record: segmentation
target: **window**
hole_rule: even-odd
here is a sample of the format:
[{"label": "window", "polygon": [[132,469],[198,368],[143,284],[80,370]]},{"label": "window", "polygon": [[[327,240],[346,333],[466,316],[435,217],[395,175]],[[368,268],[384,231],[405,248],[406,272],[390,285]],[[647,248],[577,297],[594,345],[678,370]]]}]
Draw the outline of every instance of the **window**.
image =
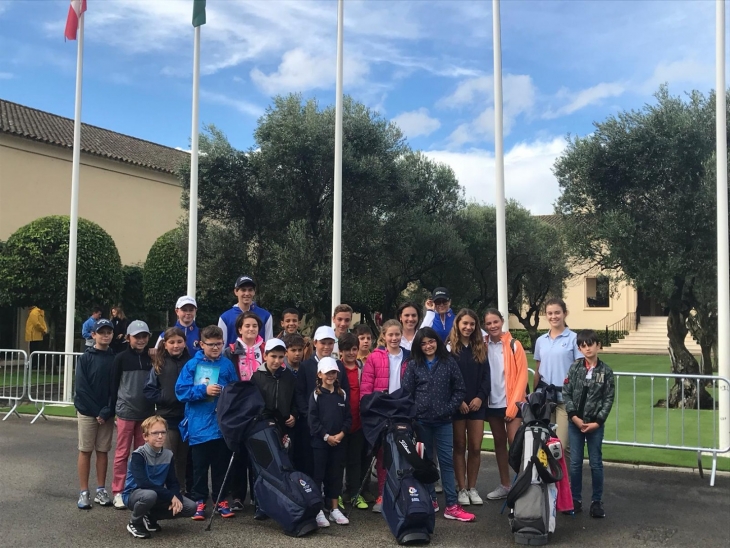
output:
[{"label": "window", "polygon": [[610,285],[609,278],[604,275],[597,275],[599,276],[586,278],[586,303],[588,308],[606,308],[610,307]]}]

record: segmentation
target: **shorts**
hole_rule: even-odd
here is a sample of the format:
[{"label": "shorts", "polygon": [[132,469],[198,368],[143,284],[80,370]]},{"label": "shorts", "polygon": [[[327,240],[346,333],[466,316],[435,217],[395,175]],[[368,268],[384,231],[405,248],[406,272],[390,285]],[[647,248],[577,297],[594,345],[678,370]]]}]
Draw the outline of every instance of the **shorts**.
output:
[{"label": "shorts", "polygon": [[[486,415],[487,419],[490,417],[505,418],[506,414],[506,407],[501,408],[487,408]],[[521,419],[522,417],[519,407],[515,418]]]},{"label": "shorts", "polygon": [[462,420],[485,420],[486,416],[486,408],[482,407],[482,408],[476,411],[471,411],[467,414],[463,414],[457,411],[452,418],[453,421]]},{"label": "shorts", "polygon": [[91,417],[83,415],[77,412],[78,426],[78,450],[82,452],[91,452],[95,450],[98,452],[107,453],[111,450],[112,446],[114,423],[112,419],[108,420],[103,424],[99,424],[95,417]]}]

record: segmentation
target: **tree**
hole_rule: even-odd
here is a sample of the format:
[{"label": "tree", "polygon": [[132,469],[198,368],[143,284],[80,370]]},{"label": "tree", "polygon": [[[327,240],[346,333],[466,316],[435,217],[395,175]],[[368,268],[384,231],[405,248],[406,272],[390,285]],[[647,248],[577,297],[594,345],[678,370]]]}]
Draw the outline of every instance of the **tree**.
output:
[{"label": "tree", "polygon": [[[714,185],[707,175],[714,151],[714,96],[693,92],[684,99],[670,96],[665,86],[656,95],[656,104],[647,105],[638,111],[623,112],[595,125],[595,131],[590,136],[571,138],[563,155],[556,162],[554,172],[563,191],[556,208],[564,217],[565,232],[572,256],[592,267],[618,272],[618,276],[631,282],[668,309],[668,336],[674,359],[672,369],[674,373],[697,374],[700,366],[684,345],[690,316],[697,313],[700,324],[706,324],[712,312],[703,306],[717,298],[706,298],[715,272],[715,222]],[[679,383],[670,392],[669,406],[711,407],[712,399],[705,389],[697,394],[695,384],[685,382],[684,399]],[[706,294],[702,300],[698,299],[700,289]]]},{"label": "tree", "polygon": [[150,249],[145,264],[142,283],[145,307],[148,311],[161,313],[171,310],[178,298],[186,293],[187,285],[187,235],[183,230],[177,228],[167,232],[158,238]]},{"label": "tree", "polygon": [[[38,306],[47,312],[52,325],[56,326],[65,313],[67,291],[68,249],[70,220],[68,216],[48,216],[36,220],[20,228],[8,239],[0,256],[0,303],[15,307]],[[123,286],[123,277],[120,257],[112,237],[96,223],[80,218],[78,222],[78,241],[76,293],[77,322],[82,314],[95,306],[109,306],[118,300]],[[51,338],[52,349],[56,337],[52,329]]]}]

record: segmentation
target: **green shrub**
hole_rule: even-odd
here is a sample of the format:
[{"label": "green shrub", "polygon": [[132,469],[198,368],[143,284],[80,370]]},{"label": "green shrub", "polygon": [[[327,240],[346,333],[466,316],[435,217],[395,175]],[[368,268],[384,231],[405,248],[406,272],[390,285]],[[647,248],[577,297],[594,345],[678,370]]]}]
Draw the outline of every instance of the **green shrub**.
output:
[{"label": "green shrub", "polygon": [[185,294],[187,287],[187,271],[186,234],[177,228],[160,236],[151,247],[144,266],[142,282],[146,312],[162,312],[173,309],[176,301],[180,296]]}]

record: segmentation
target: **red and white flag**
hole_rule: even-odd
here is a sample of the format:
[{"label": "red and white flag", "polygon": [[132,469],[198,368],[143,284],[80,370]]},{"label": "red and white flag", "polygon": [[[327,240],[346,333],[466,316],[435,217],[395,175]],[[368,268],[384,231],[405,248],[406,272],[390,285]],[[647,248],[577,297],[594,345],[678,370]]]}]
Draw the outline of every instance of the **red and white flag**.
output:
[{"label": "red and white flag", "polygon": [[77,32],[79,25],[79,20],[81,16],[87,9],[87,4],[86,0],[71,0],[65,29],[65,37],[69,40],[77,40]]}]

